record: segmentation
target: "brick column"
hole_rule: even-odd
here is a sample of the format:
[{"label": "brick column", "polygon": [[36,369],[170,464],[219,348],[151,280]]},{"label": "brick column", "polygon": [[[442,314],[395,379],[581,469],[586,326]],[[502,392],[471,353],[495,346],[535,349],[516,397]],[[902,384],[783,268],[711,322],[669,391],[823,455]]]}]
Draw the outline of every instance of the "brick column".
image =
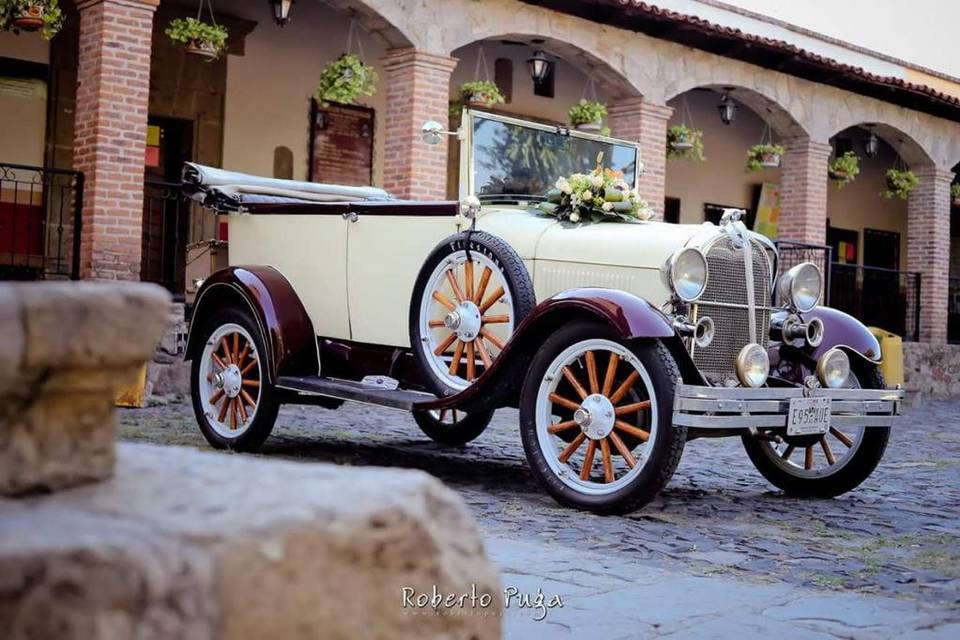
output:
[{"label": "brick column", "polygon": [[831,152],[829,143],[818,142],[806,137],[785,139],[782,143],[787,149],[782,159],[780,196],[781,204],[778,233],[780,239],[817,244],[825,244],[826,238],[827,211],[828,163]]},{"label": "brick column", "polygon": [[160,0],[82,0],[77,3],[80,15],[79,58],[74,143],[74,166],[86,176],[80,256],[80,271],[83,278],[113,280],[138,280],[140,275],[145,142],[146,137],[153,14]]},{"label": "brick column", "polygon": [[[920,341],[944,344],[947,337],[950,246],[950,185],[953,178],[952,172],[931,167],[913,169],[921,182],[911,193],[908,200],[907,259],[907,269],[922,273],[920,305]],[[908,327],[913,326],[913,316],[907,320]],[[913,307],[908,300],[908,307]]]},{"label": "brick column", "polygon": [[672,107],[650,103],[641,98],[631,98],[612,104],[608,109],[608,124],[614,137],[639,142],[641,147],[641,160],[645,168],[637,187],[641,196],[655,212],[655,218],[662,221],[664,213],[666,160],[666,136],[668,121],[673,111]]},{"label": "brick column", "polygon": [[397,197],[411,199],[442,199],[446,197],[448,136],[444,136],[438,145],[429,145],[422,140],[420,130],[425,121],[432,120],[448,126],[450,77],[457,63],[456,59],[407,48],[390,52],[381,59],[386,80],[387,102],[385,120],[384,188]]}]

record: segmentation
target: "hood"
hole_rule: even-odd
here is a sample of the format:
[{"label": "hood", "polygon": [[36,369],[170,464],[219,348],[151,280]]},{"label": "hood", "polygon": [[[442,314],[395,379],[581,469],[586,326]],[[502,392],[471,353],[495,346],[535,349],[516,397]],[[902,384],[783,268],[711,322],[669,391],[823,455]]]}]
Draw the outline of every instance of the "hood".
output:
[{"label": "hood", "polygon": [[652,221],[635,223],[595,223],[571,224],[540,215],[523,208],[495,207],[484,207],[477,221],[477,227],[501,237],[508,241],[524,260],[544,260],[613,266],[658,269],[672,253],[689,244],[699,244],[703,238],[715,235],[719,229],[711,223],[696,225],[685,225]]}]

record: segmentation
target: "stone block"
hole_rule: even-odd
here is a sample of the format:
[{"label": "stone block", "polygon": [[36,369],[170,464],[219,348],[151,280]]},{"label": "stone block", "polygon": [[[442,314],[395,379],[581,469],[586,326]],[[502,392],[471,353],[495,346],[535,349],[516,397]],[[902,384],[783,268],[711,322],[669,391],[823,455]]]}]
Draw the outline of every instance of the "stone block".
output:
[{"label": "stone block", "polygon": [[[133,638],[220,638],[234,640],[342,638],[488,639],[500,637],[502,605],[498,575],[487,558],[471,517],[459,497],[425,472],[275,461],[178,447],[120,443],[116,475],[108,481],[48,496],[0,500],[0,627],[13,637],[49,637],[90,640]],[[440,594],[491,594],[488,606],[416,609],[404,605],[403,587],[430,594],[435,584]]]},{"label": "stone block", "polygon": [[108,477],[113,468],[115,428],[113,400],[117,387],[135,375],[140,365],[150,358],[166,324],[170,294],[156,285],[89,283],[0,284],[0,320],[4,329],[0,343],[0,494],[16,494],[57,489]]}]

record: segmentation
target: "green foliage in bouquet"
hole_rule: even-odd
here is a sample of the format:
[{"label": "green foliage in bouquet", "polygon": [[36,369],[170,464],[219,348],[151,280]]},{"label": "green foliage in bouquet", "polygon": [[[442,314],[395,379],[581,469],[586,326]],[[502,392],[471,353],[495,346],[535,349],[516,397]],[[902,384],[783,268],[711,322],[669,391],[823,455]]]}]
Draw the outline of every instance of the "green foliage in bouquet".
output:
[{"label": "green foliage in bouquet", "polygon": [[200,49],[209,51],[219,57],[224,52],[229,33],[225,26],[207,23],[192,17],[178,18],[171,21],[165,32],[168,37],[175,42],[194,46]]},{"label": "green foliage in bouquet", "polygon": [[463,103],[480,103],[489,108],[496,104],[504,103],[504,97],[497,85],[493,82],[488,80],[465,82],[459,86],[458,93]]},{"label": "green foliage in bouquet", "polygon": [[746,167],[747,171],[753,172],[761,170],[765,166],[764,161],[765,157],[774,156],[778,156],[779,163],[779,157],[785,154],[785,148],[781,145],[764,143],[752,146],[747,152],[747,160]]},{"label": "green foliage in bouquet", "polygon": [[575,173],[567,177],[560,177],[552,189],[546,193],[546,201],[536,205],[536,209],[549,216],[575,223],[582,222],[632,222],[651,219],[652,212],[646,202],[641,199],[636,189],[631,189],[624,180],[621,172],[602,167],[602,152],[597,157],[597,168],[587,174]]},{"label": "green foliage in bouquet", "polygon": [[910,170],[900,170],[893,168],[887,170],[886,175],[886,188],[882,193],[883,197],[888,198],[898,197],[903,200],[907,199],[910,193],[920,182],[919,178]]},{"label": "green foliage in bouquet", "polygon": [[[59,32],[63,25],[63,16],[62,11],[58,4],[58,0],[0,0],[0,30],[12,30],[17,29],[32,30],[38,30],[44,39],[49,40]],[[22,18],[33,19],[43,21],[38,27],[23,27],[15,23]]]},{"label": "green foliage in bouquet", "polygon": [[607,108],[605,104],[597,101],[592,101],[581,98],[568,112],[568,117],[572,125],[596,124],[600,124],[607,115]]},{"label": "green foliage in bouquet", "polygon": [[316,99],[324,106],[334,103],[347,105],[352,104],[359,96],[370,96],[375,93],[378,76],[374,68],[363,63],[356,54],[345,54],[327,65],[321,73],[320,81],[315,93]]},{"label": "green foliage in bouquet", "polygon": [[836,182],[838,188],[841,188],[854,180],[858,175],[860,171],[859,164],[859,158],[855,152],[848,151],[829,162],[828,167],[829,177]]},{"label": "green foliage in bouquet", "polygon": [[670,126],[667,132],[667,156],[673,158],[679,158],[697,161],[705,161],[703,142],[702,139],[702,131],[692,129],[683,124]]}]

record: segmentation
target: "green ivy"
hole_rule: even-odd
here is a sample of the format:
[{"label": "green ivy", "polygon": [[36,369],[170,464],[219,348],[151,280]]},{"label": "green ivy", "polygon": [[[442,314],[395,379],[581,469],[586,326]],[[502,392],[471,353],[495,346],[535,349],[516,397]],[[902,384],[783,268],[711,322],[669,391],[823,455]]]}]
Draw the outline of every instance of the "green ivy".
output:
[{"label": "green ivy", "polygon": [[220,56],[224,52],[229,33],[225,26],[209,24],[195,18],[188,17],[186,18],[177,18],[171,21],[165,32],[168,37],[175,42],[186,44],[194,43],[198,46],[206,44]]},{"label": "green ivy", "polygon": [[607,114],[607,108],[605,104],[597,101],[591,101],[581,98],[577,104],[570,108],[568,115],[571,124],[575,126],[584,124],[601,123]]},{"label": "green ivy", "polygon": [[751,147],[747,152],[747,158],[746,167],[747,171],[753,172],[758,171],[764,168],[761,162],[762,157],[769,154],[783,156],[785,152],[785,148],[781,145],[773,144],[759,144]]},{"label": "green ivy", "polygon": [[62,11],[58,5],[58,0],[0,0],[0,30],[12,31],[17,29],[13,22],[30,8],[40,8],[43,22],[40,33],[43,38],[48,40],[55,36],[61,29],[63,25],[63,16]]},{"label": "green ivy", "polygon": [[495,83],[487,80],[466,82],[459,86],[458,93],[463,104],[472,101],[482,102],[488,108],[496,104],[500,104],[505,102],[504,97],[499,88]]},{"label": "green ivy", "polygon": [[[683,124],[670,126],[667,132],[667,156],[673,158],[679,158],[697,161],[705,161],[703,142],[702,139],[702,131],[692,129]],[[686,149],[677,149],[676,145],[681,142],[688,142],[693,146]]]},{"label": "green ivy", "polygon": [[853,181],[858,175],[860,171],[859,164],[859,158],[855,152],[848,151],[843,154],[828,162],[828,170],[830,178],[836,182],[839,189]]},{"label": "green ivy", "polygon": [[886,175],[886,189],[880,194],[889,199],[895,197],[905,200],[908,198],[909,194],[920,182],[919,178],[910,170],[900,170],[892,168],[887,170]]},{"label": "green ivy", "polygon": [[375,93],[378,80],[378,75],[374,68],[363,63],[356,54],[344,54],[327,65],[321,73],[320,80],[314,96],[324,106],[334,103],[349,105],[354,103],[359,96],[370,96]]},{"label": "green ivy", "polygon": [[960,183],[955,183],[951,185],[951,197],[955,200],[960,200]]}]

